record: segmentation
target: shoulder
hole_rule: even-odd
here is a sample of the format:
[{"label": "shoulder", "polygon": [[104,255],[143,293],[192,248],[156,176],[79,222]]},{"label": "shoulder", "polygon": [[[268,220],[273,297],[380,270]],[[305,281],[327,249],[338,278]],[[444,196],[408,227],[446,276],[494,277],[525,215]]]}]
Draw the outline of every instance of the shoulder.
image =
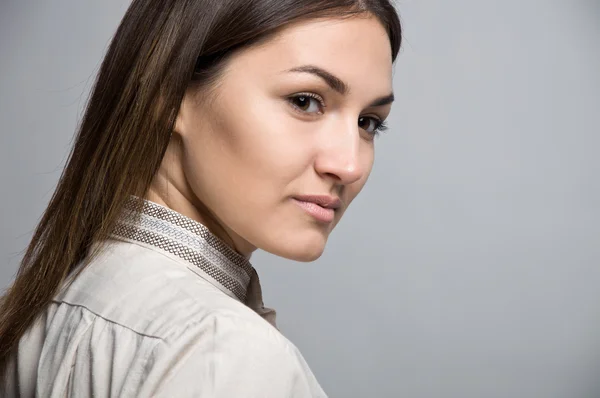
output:
[{"label": "shoulder", "polygon": [[298,349],[277,330],[261,318],[261,323],[228,311],[219,310],[210,314],[197,324],[190,324],[185,331],[171,336],[156,347],[152,361],[154,365],[148,377],[149,382],[145,387],[144,393],[161,396],[268,397],[326,397]]},{"label": "shoulder", "polygon": [[128,332],[160,341],[165,349],[176,350],[179,344],[191,344],[198,338],[213,343],[217,340],[231,346],[242,342],[261,341],[263,348],[281,353],[287,352],[295,356],[297,349],[281,333],[253,310],[238,300],[226,294],[208,281],[195,274],[181,261],[137,244],[114,242],[106,253],[96,259],[64,290],[54,299],[60,308],[53,317],[60,313],[70,317],[75,314],[80,318],[112,324],[124,334]]},{"label": "shoulder", "polygon": [[[103,357],[104,362],[119,363],[118,357],[129,358],[125,376],[112,374],[124,380],[119,385],[130,386],[136,395],[149,396],[282,397],[318,397],[325,396],[297,348],[275,328],[247,306],[226,294],[188,269],[182,263],[162,254],[140,246],[125,243],[111,246],[111,250],[93,262],[55,299],[56,311],[48,320],[52,323],[65,325],[65,319],[70,318],[81,327],[79,319],[86,318],[86,332],[81,333],[90,336],[86,345],[90,350],[113,353],[114,359]],[[62,335],[67,328],[62,327],[52,328]],[[102,346],[106,342],[110,343],[110,347]]]},{"label": "shoulder", "polygon": [[91,313],[107,321],[115,323],[140,334],[166,340],[193,325],[210,324],[217,313],[252,323],[264,323],[263,319],[241,302],[225,293],[216,286],[194,273],[191,265],[157,250],[126,242],[113,242],[81,272],[74,281],[56,296],[55,301],[69,306],[84,308]]}]

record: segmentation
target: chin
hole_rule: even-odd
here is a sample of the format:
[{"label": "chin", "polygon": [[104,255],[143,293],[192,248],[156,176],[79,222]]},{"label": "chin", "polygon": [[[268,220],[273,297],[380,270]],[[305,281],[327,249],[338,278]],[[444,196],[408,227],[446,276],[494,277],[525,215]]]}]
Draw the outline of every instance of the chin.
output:
[{"label": "chin", "polygon": [[280,239],[267,246],[262,248],[264,250],[272,254],[288,259],[301,262],[310,262],[316,260],[323,254],[327,240],[327,237],[320,234],[310,234],[313,236],[308,236],[302,237],[298,236],[288,240],[284,240]]},{"label": "chin", "polygon": [[317,260],[322,254],[324,250],[323,246],[320,250],[306,250],[289,253],[289,255],[283,255],[281,256],[291,260],[302,262],[311,262]]}]

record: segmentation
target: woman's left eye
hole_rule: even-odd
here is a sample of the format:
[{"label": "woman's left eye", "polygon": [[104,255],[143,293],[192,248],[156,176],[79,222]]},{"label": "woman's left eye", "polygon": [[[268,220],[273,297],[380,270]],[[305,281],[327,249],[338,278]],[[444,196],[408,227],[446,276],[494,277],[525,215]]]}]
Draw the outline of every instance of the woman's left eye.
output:
[{"label": "woman's left eye", "polygon": [[[359,117],[359,126],[372,135],[376,135],[383,131],[384,131],[388,128],[385,122],[373,117]],[[363,127],[364,124],[367,127]]]}]

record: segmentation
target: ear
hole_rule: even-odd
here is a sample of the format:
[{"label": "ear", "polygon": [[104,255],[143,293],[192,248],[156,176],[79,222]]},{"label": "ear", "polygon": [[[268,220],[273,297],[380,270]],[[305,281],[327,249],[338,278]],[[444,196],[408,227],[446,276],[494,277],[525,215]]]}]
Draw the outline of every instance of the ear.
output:
[{"label": "ear", "polygon": [[190,94],[186,93],[181,103],[176,119],[173,132],[181,136],[185,135],[188,130],[185,126],[189,126],[189,95]]}]

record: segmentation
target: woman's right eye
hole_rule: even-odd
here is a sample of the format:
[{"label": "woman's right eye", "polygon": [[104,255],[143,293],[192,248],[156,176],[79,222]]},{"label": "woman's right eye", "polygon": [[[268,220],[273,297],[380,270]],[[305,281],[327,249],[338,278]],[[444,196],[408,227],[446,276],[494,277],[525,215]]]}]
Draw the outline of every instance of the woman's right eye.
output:
[{"label": "woman's right eye", "polygon": [[311,93],[300,93],[295,95],[288,98],[288,99],[292,106],[301,112],[306,113],[322,113],[322,109],[325,105],[321,97],[315,94]]}]

